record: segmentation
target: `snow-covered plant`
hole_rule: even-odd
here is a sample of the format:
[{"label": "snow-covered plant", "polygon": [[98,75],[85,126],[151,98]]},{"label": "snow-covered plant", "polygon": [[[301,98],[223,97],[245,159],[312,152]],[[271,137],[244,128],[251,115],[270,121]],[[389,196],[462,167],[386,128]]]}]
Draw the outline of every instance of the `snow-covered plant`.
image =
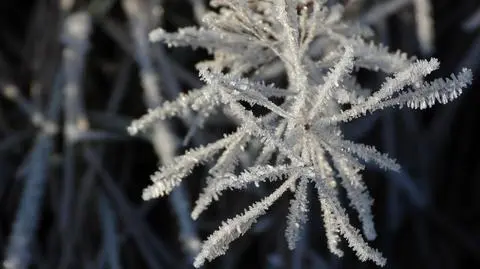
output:
[{"label": "snow-covered plant", "polygon": [[[152,184],[144,190],[143,197],[146,200],[169,194],[197,166],[216,158],[216,162],[210,169],[205,188],[196,202],[191,216],[195,219],[227,189],[241,190],[252,184],[271,181],[280,181],[281,185],[267,197],[249,207],[244,213],[226,221],[204,243],[194,262],[196,267],[225,253],[230,243],[248,230],[251,226],[281,195],[290,190],[294,192],[287,220],[286,240],[292,250],[307,219],[308,205],[307,194],[310,183],[316,189],[321,205],[328,246],[332,253],[342,257],[343,251],[338,247],[342,235],[361,261],[370,260],[381,266],[387,262],[381,253],[367,244],[364,239],[373,240],[376,236],[371,208],[373,202],[360,173],[365,167],[365,163],[374,163],[384,169],[396,171],[401,169],[394,159],[377,151],[374,147],[353,142],[344,138],[340,128],[341,124],[377,110],[393,106],[423,109],[438,103],[446,103],[456,98],[471,81],[471,72],[465,69],[449,78],[426,81],[425,77],[440,67],[437,59],[418,60],[400,52],[390,53],[386,47],[365,41],[373,34],[369,28],[344,20],[342,5],[327,5],[325,0],[213,0],[210,4],[219,11],[207,13],[200,28],[190,27],[181,29],[176,33],[168,33],[161,29],[151,32],[151,41],[163,41],[170,46],[186,46],[205,48],[214,55],[214,59],[198,64],[199,75],[206,85],[179,96],[176,100],[167,102],[132,123],[128,132],[135,134],[168,117],[190,117],[192,111],[197,113],[197,125],[219,108],[238,120],[239,125],[235,132],[207,145],[191,150],[167,163],[151,176]],[[356,73],[360,68],[380,72],[387,77],[377,90],[364,89],[357,81]],[[238,157],[247,145],[255,141],[263,147],[250,166],[237,173]],[[344,188],[348,197],[362,224],[361,232],[351,225],[346,211],[339,198],[339,188]],[[286,74],[288,86],[284,88],[262,81],[273,72],[279,75]],[[246,107],[245,103],[265,107],[269,113],[259,115]]]}]

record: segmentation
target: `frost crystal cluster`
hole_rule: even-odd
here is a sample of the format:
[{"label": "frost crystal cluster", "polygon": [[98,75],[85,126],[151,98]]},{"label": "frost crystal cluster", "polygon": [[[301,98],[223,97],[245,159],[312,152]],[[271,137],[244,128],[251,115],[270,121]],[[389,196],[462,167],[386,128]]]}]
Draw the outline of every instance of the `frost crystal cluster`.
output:
[{"label": "frost crystal cluster", "polygon": [[[226,190],[241,190],[252,184],[276,180],[282,184],[268,196],[252,205],[241,214],[224,222],[204,243],[194,262],[196,267],[225,253],[231,242],[246,232],[269,207],[286,192],[294,191],[287,218],[286,239],[290,248],[294,249],[302,227],[307,220],[308,206],[307,194],[309,185],[315,187],[321,205],[328,247],[332,253],[342,257],[343,251],[338,247],[342,236],[361,261],[370,260],[383,267],[386,260],[379,251],[371,247],[365,240],[373,240],[376,236],[371,210],[372,200],[360,174],[366,163],[374,163],[382,168],[395,171],[401,168],[394,160],[372,147],[347,140],[342,135],[340,124],[380,109],[395,106],[423,109],[438,103],[446,103],[456,98],[471,81],[471,71],[466,69],[449,78],[426,81],[425,77],[440,66],[436,59],[417,60],[399,52],[391,53],[386,47],[366,41],[373,32],[367,27],[343,20],[343,7],[339,5],[327,5],[325,0],[215,0],[210,3],[217,11],[206,14],[201,28],[189,27],[170,34],[159,28],[151,33],[151,40],[164,42],[170,46],[189,46],[207,49],[214,56],[212,60],[198,64],[199,75],[206,85],[179,96],[176,100],[167,102],[132,123],[129,129],[131,135],[147,129],[157,121],[172,117],[190,117],[194,111],[200,124],[212,113],[221,108],[240,123],[236,131],[212,143],[189,151],[163,166],[151,176],[152,184],[144,190],[143,199],[150,199],[169,194],[195,167],[215,159],[214,165],[210,168],[206,186],[196,202],[191,216],[195,219]],[[380,72],[387,77],[377,89],[365,89],[357,82],[356,73],[360,68]],[[262,147],[249,167],[242,167],[238,173],[238,157],[247,145],[254,142],[261,143]],[[337,193],[343,188],[362,225],[361,231],[352,226]],[[263,82],[273,75],[286,75],[288,85],[284,88]],[[265,107],[269,113],[258,114],[246,107],[245,103]]]}]

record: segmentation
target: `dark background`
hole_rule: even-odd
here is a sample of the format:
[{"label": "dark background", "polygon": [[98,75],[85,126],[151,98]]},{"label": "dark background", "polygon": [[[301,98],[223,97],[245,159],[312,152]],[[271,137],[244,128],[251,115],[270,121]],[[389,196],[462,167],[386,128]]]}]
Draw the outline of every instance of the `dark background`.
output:
[{"label": "dark background", "polygon": [[[15,251],[30,268],[190,268],[191,261],[181,235],[205,239],[222,221],[239,213],[251,203],[267,193],[270,187],[238,193],[229,192],[198,221],[179,224],[183,210],[179,202],[196,200],[206,172],[199,168],[183,184],[183,196],[143,202],[140,194],[160,162],[150,144],[143,138],[127,136],[126,125],[146,111],[139,75],[140,67],[136,64],[128,17],[120,0],[74,1],[74,5],[61,9],[58,0],[14,1],[1,0],[0,6],[0,144],[0,260],[6,259],[12,230],[22,218],[24,238],[30,238],[30,244]],[[480,132],[476,130],[480,122],[479,66],[480,62],[480,28],[466,29],[463,24],[480,8],[478,0],[431,0],[434,10],[436,58],[441,61],[441,68],[434,76],[448,76],[466,66],[472,69],[475,79],[472,86],[456,101],[424,111],[385,110],[346,125],[344,132],[353,139],[372,145],[396,158],[403,168],[400,174],[386,173],[373,167],[363,174],[375,202],[373,210],[379,236],[372,244],[388,257],[387,268],[480,268]],[[288,199],[282,198],[251,231],[232,244],[226,255],[208,264],[205,268],[375,268],[374,264],[360,262],[344,243],[345,257],[340,260],[328,253],[317,197],[312,192],[310,218],[299,248],[292,253],[286,246],[284,233]],[[87,122],[77,140],[71,142],[65,132],[68,120],[62,111],[49,118],[57,123],[58,133],[47,135],[42,130],[45,124],[31,122],[32,110],[25,109],[25,104],[46,115],[50,103],[66,86],[64,53],[66,44],[61,37],[64,22],[70,14],[86,10],[92,15],[92,28],[84,68],[79,70],[85,118]],[[382,41],[393,50],[399,49],[422,58],[416,38],[413,8],[408,4],[374,26]],[[190,0],[138,0],[149,7],[136,15],[150,17],[150,25],[163,25],[168,31],[197,24]],[[164,48],[157,44],[172,65],[167,65],[178,77],[178,82],[183,92],[198,84],[194,64],[210,56],[202,50]],[[207,123],[201,133],[211,141],[234,126],[221,117]],[[183,138],[188,128],[179,121],[173,119],[169,125],[173,133]],[[107,112],[107,105],[119,95],[118,110]],[[36,155],[36,147],[50,143],[52,147]],[[8,92],[13,86],[21,94],[12,99]],[[375,1],[363,1],[367,3],[359,12],[365,12]],[[162,70],[158,70],[161,86],[164,80]],[[32,180],[36,182],[27,192],[26,187]],[[178,154],[186,149],[179,146]]]}]

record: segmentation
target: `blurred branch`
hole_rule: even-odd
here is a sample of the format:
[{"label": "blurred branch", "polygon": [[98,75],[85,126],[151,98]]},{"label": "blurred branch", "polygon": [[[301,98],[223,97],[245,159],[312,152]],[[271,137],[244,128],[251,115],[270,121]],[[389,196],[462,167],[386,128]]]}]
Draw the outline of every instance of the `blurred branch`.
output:
[{"label": "blurred branch", "polygon": [[19,90],[15,85],[11,84],[2,85],[0,84],[1,89],[0,90],[2,95],[16,104],[25,114],[29,116],[30,120],[35,127],[41,128],[44,132],[49,133],[55,133],[59,127],[52,122],[46,119],[40,110],[38,109],[32,104],[21,94]]},{"label": "blurred branch", "polygon": [[99,217],[101,221],[102,225],[103,233],[103,247],[101,248],[107,255],[107,259],[106,261],[109,266],[108,267],[112,269],[121,269],[120,260],[119,256],[120,252],[118,246],[118,232],[116,229],[116,217],[107,198],[103,192],[100,192],[98,196],[99,202]]},{"label": "blurred branch", "polygon": [[[43,129],[37,136],[29,159],[26,168],[26,176],[25,185],[22,196],[10,237],[3,265],[5,269],[21,269],[28,268],[31,261],[31,251],[30,246],[37,228],[40,214],[40,209],[47,179],[49,163],[49,158],[53,150],[53,138],[56,134],[55,130]],[[58,102],[60,93],[59,88],[59,83],[55,83],[55,87],[52,91],[49,107],[46,118],[56,126],[58,120],[60,103]],[[62,79],[57,78],[57,82]]]},{"label": "blurred branch", "polygon": [[[127,14],[130,22],[131,35],[134,41],[137,62],[140,68],[140,76],[144,93],[144,101],[147,107],[152,109],[162,104],[163,98],[160,93],[159,80],[150,57],[152,53],[148,36],[150,30],[148,13],[149,7],[146,2],[139,0],[122,0],[123,8]],[[180,225],[180,230],[182,242],[191,260],[198,253],[200,246],[200,241],[196,233],[196,229],[189,215],[190,207],[186,195],[186,191],[183,187],[176,190],[169,198],[170,203],[176,214]],[[151,139],[152,143],[159,158],[165,163],[171,162],[176,154],[177,139],[166,122],[158,122],[155,126]],[[173,75],[169,74],[164,78],[167,91],[170,97],[177,96],[180,92],[180,88],[178,83]],[[165,76],[169,69],[166,65],[165,61],[166,57],[161,49],[158,46],[155,51],[159,55],[161,66]]]},{"label": "blurred branch", "polygon": [[375,5],[374,7],[367,11],[362,14],[359,20],[364,23],[369,24],[374,24],[385,19],[387,17],[395,13],[400,9],[408,5],[413,0],[388,0]]},{"label": "blurred branch", "polygon": [[63,253],[61,261],[60,268],[68,268],[72,254],[73,242],[70,237],[69,227],[71,226],[71,219],[72,205],[75,195],[74,187],[75,181],[75,168],[76,164],[75,153],[75,144],[80,134],[88,129],[89,125],[85,111],[83,100],[82,82],[86,55],[89,48],[89,39],[92,29],[90,16],[86,11],[73,12],[65,18],[63,31],[61,37],[62,41],[65,46],[63,52],[63,67],[65,71],[66,82],[64,88],[64,127],[63,131],[64,139],[63,170],[63,189],[60,215],[60,228],[63,239]]},{"label": "blurred branch", "polygon": [[465,20],[462,26],[463,29],[468,32],[472,32],[476,29],[480,27],[480,8],[478,8],[474,13],[474,14],[470,16],[467,20]]},{"label": "blurred branch", "polygon": [[204,0],[189,0],[193,8],[193,12],[195,16],[195,20],[196,20],[198,24],[202,24],[202,19],[207,10],[207,8]]}]

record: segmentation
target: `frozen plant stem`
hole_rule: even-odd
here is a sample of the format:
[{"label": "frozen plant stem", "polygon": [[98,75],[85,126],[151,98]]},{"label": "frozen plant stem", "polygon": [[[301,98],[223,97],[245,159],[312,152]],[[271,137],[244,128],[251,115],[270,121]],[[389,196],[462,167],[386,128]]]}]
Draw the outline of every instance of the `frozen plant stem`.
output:
[{"label": "frozen plant stem", "polygon": [[[383,169],[398,173],[400,167],[395,160],[371,146],[353,142],[344,137],[340,125],[378,110],[394,106],[424,109],[439,103],[443,104],[456,99],[471,82],[473,73],[466,68],[448,78],[425,82],[425,77],[440,67],[437,59],[417,60],[400,52],[392,53],[385,46],[366,41],[373,31],[364,27],[354,27],[355,23],[343,21],[343,8],[337,5],[331,6],[325,1],[313,1],[261,0],[254,1],[234,0],[216,0],[210,2],[218,11],[205,13],[202,28],[187,27],[170,34],[161,28],[151,33],[151,40],[164,42],[171,46],[186,46],[207,48],[214,55],[213,59],[196,64],[205,86],[180,95],[176,100],[165,102],[131,124],[128,130],[132,135],[151,127],[155,131],[157,121],[176,116],[183,118],[191,111],[204,118],[217,108],[221,108],[230,116],[238,121],[238,129],[209,144],[190,150],[166,163],[151,176],[152,184],[145,189],[142,197],[146,200],[170,194],[196,167],[215,160],[192,214],[195,219],[227,190],[241,191],[250,185],[273,181],[282,181],[282,185],[269,196],[247,208],[244,212],[226,221],[204,241],[193,265],[197,267],[226,253],[231,242],[246,232],[285,191],[295,192],[288,216],[286,238],[290,249],[296,248],[302,226],[307,222],[307,203],[308,183],[314,183],[321,205],[328,246],[333,255],[343,256],[344,252],[340,248],[340,242],[343,237],[361,261],[370,260],[380,266],[386,265],[386,258],[366,242],[376,238],[372,209],[373,201],[361,174],[367,164],[372,163]],[[275,61],[281,62],[287,75],[288,85],[286,89],[251,78],[256,72]],[[386,77],[377,90],[363,89],[356,77],[358,69],[384,73]],[[351,206],[358,215],[361,225],[360,230],[350,225],[350,217],[340,201],[339,188],[344,189]],[[248,155],[253,159],[246,167],[239,166],[239,158],[250,143],[259,143],[263,148]],[[262,107],[269,112],[260,114],[245,104]],[[271,102],[274,97],[280,102]]]}]

